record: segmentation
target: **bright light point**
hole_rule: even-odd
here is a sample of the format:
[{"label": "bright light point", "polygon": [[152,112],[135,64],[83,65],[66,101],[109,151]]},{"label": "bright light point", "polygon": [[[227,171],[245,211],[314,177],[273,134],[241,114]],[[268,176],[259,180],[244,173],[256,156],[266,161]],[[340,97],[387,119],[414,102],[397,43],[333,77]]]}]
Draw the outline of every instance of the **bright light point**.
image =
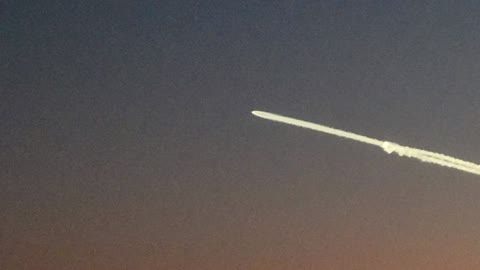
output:
[{"label": "bright light point", "polygon": [[253,115],[263,118],[268,119],[268,117],[269,113],[261,111],[257,111],[255,110],[251,112]]}]

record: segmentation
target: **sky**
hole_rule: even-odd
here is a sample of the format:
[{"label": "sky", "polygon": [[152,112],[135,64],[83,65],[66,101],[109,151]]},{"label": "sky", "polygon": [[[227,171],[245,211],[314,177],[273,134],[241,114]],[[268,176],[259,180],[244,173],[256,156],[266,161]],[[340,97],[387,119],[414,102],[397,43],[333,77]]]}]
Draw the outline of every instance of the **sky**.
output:
[{"label": "sky", "polygon": [[206,1],[151,0],[133,1],[0,0],[0,269],[76,270],[125,269],[250,269],[254,270],[311,269],[477,269],[480,265],[480,178],[476,175],[387,154],[377,147],[256,118],[251,110],[266,111],[314,122],[383,140],[442,153],[480,164],[480,16],[479,1],[306,1],[244,1],[240,0]]}]

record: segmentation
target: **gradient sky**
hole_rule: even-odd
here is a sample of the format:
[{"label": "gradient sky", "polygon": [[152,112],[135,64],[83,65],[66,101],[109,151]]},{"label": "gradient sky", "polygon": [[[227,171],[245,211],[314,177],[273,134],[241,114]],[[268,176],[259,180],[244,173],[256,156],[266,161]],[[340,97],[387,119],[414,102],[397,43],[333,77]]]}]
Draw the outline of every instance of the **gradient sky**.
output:
[{"label": "gradient sky", "polygon": [[177,0],[113,1],[50,1],[0,0],[0,269],[60,269],[186,269],[206,270],[227,269],[276,270],[287,269],[480,269],[480,180],[478,176],[384,153],[380,148],[255,118],[249,112],[255,109],[286,115],[381,139],[452,155],[479,164],[480,158],[480,4],[476,1],[181,1]]}]

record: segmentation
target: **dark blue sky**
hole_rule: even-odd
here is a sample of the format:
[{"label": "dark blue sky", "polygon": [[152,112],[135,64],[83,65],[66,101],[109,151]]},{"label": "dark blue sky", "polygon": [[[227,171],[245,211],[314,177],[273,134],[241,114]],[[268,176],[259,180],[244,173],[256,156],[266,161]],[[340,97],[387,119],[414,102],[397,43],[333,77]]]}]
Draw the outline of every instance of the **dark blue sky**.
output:
[{"label": "dark blue sky", "polygon": [[54,1],[1,0],[0,5],[0,269],[381,269],[475,269],[480,263],[480,210],[479,205],[480,180],[477,176],[383,153],[373,147],[254,118],[249,111],[257,109],[295,117],[377,138],[447,154],[480,163],[480,16],[480,4],[472,1]]}]

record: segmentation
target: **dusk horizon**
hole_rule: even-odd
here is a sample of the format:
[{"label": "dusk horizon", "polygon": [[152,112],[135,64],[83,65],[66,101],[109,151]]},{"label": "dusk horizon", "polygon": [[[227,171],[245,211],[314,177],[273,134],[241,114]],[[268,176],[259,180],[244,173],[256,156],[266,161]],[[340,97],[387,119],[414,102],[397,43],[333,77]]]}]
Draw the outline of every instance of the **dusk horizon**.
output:
[{"label": "dusk horizon", "polygon": [[[480,161],[480,3],[472,1],[288,1],[192,1],[156,0],[132,1],[0,0],[0,269],[73,270],[129,269],[208,270],[366,269],[371,270],[463,270],[480,268],[480,175],[476,175]],[[315,131],[261,119],[267,112],[324,125]]]}]

